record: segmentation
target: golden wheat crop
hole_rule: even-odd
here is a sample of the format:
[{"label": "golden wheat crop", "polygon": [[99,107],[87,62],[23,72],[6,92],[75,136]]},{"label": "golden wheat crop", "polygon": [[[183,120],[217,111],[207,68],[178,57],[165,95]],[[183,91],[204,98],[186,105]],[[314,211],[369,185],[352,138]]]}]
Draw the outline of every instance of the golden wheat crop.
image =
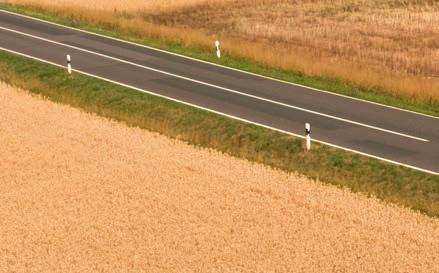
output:
[{"label": "golden wheat crop", "polygon": [[199,149],[157,134],[133,128],[38,98],[0,83],[0,203],[0,272],[358,272],[437,272],[439,245],[439,221],[402,208],[386,205],[376,200],[331,186],[324,185],[212,151]]},{"label": "golden wheat crop", "polygon": [[284,0],[199,0],[149,1],[133,0],[129,1],[79,0],[50,1],[46,0],[5,0],[9,2],[37,6],[71,16],[76,16],[90,22],[99,23],[105,22],[136,33],[180,42],[190,45],[211,45],[215,37],[221,37],[225,51],[240,56],[253,58],[267,64],[283,68],[299,70],[309,74],[333,77],[365,86],[380,86],[390,91],[416,96],[420,98],[439,98],[439,1],[397,0],[337,0],[333,1],[323,0],[290,1]]}]

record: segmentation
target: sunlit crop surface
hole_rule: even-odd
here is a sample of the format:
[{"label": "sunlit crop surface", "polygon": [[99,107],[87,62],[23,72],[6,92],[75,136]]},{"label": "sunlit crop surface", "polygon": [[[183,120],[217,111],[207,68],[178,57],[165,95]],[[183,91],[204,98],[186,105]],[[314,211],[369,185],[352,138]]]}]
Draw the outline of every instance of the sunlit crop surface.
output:
[{"label": "sunlit crop surface", "polygon": [[439,245],[439,221],[405,209],[387,205],[378,201],[331,186],[324,185],[212,151],[199,149],[154,133],[127,126],[38,98],[0,83],[0,183],[0,272],[85,272],[96,271],[119,272],[376,272],[437,272]]}]

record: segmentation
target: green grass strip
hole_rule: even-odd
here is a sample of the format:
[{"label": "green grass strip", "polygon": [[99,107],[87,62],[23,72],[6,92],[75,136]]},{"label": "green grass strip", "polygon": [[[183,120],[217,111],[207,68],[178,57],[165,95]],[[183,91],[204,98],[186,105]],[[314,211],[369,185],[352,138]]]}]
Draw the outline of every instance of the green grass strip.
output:
[{"label": "green grass strip", "polygon": [[27,6],[0,3],[0,9],[2,9],[69,26],[84,30],[149,46],[206,61],[219,64],[273,78],[307,86],[361,99],[435,116],[439,116],[439,101],[433,99],[421,100],[414,97],[399,95],[389,92],[378,87],[364,87],[334,79],[316,76],[312,76],[304,74],[299,71],[286,70],[270,67],[251,59],[243,58],[226,54],[219,61],[216,57],[211,47],[196,46],[188,47],[175,42],[161,39],[157,37],[146,37],[134,32],[129,32],[108,24],[92,24],[77,18],[71,18],[39,8]]},{"label": "green grass strip", "polygon": [[363,192],[374,195],[383,200],[415,209],[435,217],[439,216],[439,176],[429,174],[399,166],[324,145],[315,144],[311,152],[304,151],[304,141],[291,136],[212,113],[134,90],[81,74],[67,75],[63,69],[0,50],[0,80],[48,98],[53,101],[70,105],[106,117],[121,121],[131,126],[136,126],[161,133],[171,137],[181,139],[195,145],[217,149],[228,154],[268,165],[289,172],[297,172],[311,178],[320,180],[327,183],[349,188],[356,192]]}]

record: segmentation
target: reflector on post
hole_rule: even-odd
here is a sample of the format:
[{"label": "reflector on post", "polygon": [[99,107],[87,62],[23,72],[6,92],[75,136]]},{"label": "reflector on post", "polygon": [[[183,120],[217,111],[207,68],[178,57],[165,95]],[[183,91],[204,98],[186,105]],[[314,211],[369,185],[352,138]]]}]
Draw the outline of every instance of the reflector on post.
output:
[{"label": "reflector on post", "polygon": [[311,148],[311,140],[310,131],[311,133],[310,128],[310,124],[308,123],[305,124],[306,141],[306,149],[309,151]]},{"label": "reflector on post", "polygon": [[216,48],[216,53],[219,60],[221,57],[220,44],[219,40],[216,40],[215,44]]},{"label": "reflector on post", "polygon": [[72,73],[71,60],[71,56],[69,55],[65,56],[67,57],[67,70],[70,75]]}]

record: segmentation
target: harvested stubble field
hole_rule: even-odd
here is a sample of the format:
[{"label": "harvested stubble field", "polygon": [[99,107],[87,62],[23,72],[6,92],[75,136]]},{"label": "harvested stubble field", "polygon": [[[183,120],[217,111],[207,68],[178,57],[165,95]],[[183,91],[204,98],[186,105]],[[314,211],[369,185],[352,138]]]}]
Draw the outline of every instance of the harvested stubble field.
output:
[{"label": "harvested stubble field", "polygon": [[142,35],[180,42],[187,45],[202,45],[211,47],[214,39],[220,36],[225,51],[237,56],[254,59],[271,66],[301,71],[309,74],[339,79],[367,87],[381,87],[389,91],[424,99],[428,98],[439,99],[439,2],[432,0],[313,0],[299,1],[277,0],[230,0],[146,1],[134,0],[130,1],[78,0],[49,1],[44,0],[6,0],[6,2],[33,6],[93,23],[110,25],[115,28],[125,30]]},{"label": "harvested stubble field", "polygon": [[376,200],[331,186],[321,184],[212,151],[200,149],[138,128],[133,128],[42,99],[0,83],[0,156],[0,272],[303,272],[438,272],[439,234],[439,221],[403,208],[386,205]]}]

